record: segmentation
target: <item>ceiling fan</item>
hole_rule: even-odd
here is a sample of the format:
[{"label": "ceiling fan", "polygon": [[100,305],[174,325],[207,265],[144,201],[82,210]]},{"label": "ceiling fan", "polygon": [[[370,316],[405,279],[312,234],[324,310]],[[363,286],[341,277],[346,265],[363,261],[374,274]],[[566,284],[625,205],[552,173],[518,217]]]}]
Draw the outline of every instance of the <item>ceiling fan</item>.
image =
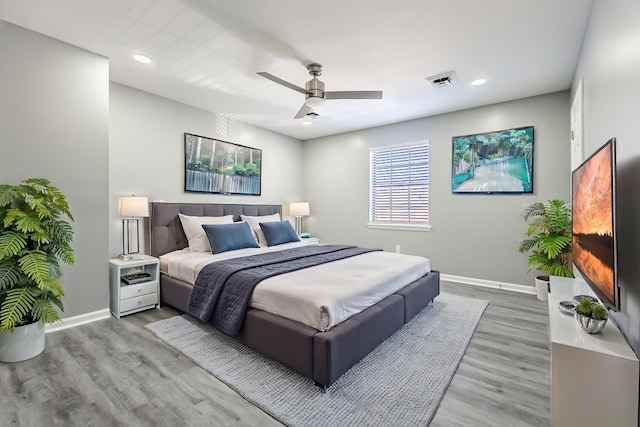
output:
[{"label": "ceiling fan", "polygon": [[258,72],[257,74],[279,84],[301,93],[305,95],[305,100],[303,105],[294,118],[297,119],[305,117],[308,113],[312,112],[313,108],[323,105],[326,99],[382,99],[382,91],[325,91],[325,84],[317,78],[321,75],[323,69],[322,65],[315,63],[310,63],[307,68],[312,79],[306,83],[304,89],[266,72]]}]

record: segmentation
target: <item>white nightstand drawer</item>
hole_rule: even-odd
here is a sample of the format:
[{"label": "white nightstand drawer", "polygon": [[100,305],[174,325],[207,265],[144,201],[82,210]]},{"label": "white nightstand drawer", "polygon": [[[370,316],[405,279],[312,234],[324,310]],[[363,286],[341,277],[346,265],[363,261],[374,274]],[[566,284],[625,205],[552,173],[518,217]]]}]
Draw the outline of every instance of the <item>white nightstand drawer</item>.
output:
[{"label": "white nightstand drawer", "polygon": [[145,295],[157,292],[157,281],[151,281],[143,283],[134,285],[126,285],[121,287],[121,291],[120,296],[122,300],[133,297]]},{"label": "white nightstand drawer", "polygon": [[123,299],[120,303],[120,312],[124,312],[138,308],[145,307],[145,306],[154,305],[158,303],[158,293],[153,293],[138,297]]}]

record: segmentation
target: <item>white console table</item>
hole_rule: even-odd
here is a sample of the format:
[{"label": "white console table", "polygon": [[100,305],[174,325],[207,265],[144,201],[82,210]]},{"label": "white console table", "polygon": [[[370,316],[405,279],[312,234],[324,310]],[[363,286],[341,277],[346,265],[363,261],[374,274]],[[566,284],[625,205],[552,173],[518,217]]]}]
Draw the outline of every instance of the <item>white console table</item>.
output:
[{"label": "white console table", "polygon": [[551,426],[568,426],[593,427],[612,426],[621,427],[638,425],[638,408],[639,366],[637,357],[611,319],[607,323],[603,331],[599,334],[590,335],[582,330],[573,317],[562,314],[558,308],[558,302],[571,299],[578,294],[594,295],[583,281],[552,276],[548,301],[551,349]]}]

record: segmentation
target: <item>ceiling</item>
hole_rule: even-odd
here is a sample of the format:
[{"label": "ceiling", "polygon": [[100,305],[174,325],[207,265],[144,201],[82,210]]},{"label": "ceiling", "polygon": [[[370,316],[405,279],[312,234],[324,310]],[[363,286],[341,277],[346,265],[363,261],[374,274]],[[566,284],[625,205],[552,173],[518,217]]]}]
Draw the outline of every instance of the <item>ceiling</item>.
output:
[{"label": "ceiling", "polygon": [[[347,0],[233,0],[0,0],[0,18],[110,58],[110,80],[303,140],[568,89],[573,76],[593,0]],[[383,90],[383,100],[328,100],[314,111],[319,115],[310,127],[293,118],[303,104],[304,95],[255,74],[263,70],[303,88],[310,77],[305,67],[313,61],[325,66],[321,78],[328,91],[363,90]],[[458,80],[454,85],[435,89],[425,78],[454,70]],[[133,53],[143,53],[153,60],[146,66],[131,59]],[[469,85],[476,78],[488,79],[482,87]]]}]

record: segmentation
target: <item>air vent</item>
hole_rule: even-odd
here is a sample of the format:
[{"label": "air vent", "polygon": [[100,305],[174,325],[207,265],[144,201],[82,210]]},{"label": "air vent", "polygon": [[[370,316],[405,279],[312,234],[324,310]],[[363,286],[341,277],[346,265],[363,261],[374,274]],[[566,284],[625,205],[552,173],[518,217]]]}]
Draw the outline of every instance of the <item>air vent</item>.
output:
[{"label": "air vent", "polygon": [[449,72],[429,77],[425,78],[432,84],[433,87],[438,88],[450,86],[458,81],[457,77],[454,71]]}]

